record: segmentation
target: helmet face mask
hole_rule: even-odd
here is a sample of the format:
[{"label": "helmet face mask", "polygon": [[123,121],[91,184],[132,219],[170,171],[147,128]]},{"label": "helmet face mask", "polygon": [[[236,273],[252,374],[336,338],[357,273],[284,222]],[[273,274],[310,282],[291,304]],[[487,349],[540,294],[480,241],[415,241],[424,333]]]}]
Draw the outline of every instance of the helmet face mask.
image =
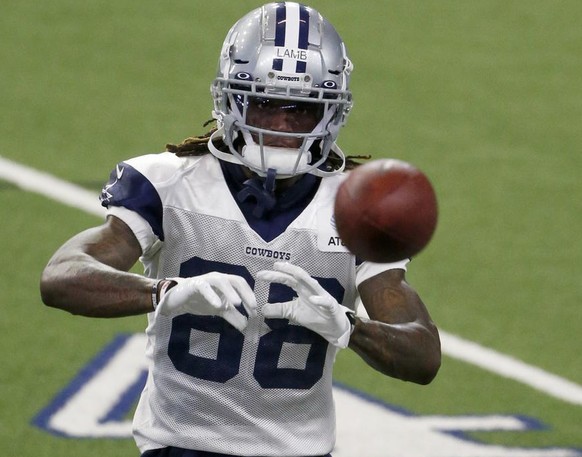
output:
[{"label": "helmet face mask", "polygon": [[[211,87],[214,104],[213,116],[217,119],[219,128],[212,138],[221,135],[229,150],[228,154],[218,150],[210,140],[209,149],[220,159],[242,164],[261,176],[266,176],[269,168],[275,168],[278,179],[305,173],[324,175],[336,173],[343,169],[343,165],[335,170],[323,170],[322,166],[331,151],[343,160],[343,154],[335,144],[340,128],[345,124],[352,102],[348,86],[352,65],[346,54],[343,42],[331,24],[313,9],[296,3],[270,3],[247,14],[232,27],[224,42],[219,62],[218,74]],[[291,118],[291,127],[280,128],[256,121],[261,118],[257,111],[263,110],[267,120],[277,116],[277,110]]]}]

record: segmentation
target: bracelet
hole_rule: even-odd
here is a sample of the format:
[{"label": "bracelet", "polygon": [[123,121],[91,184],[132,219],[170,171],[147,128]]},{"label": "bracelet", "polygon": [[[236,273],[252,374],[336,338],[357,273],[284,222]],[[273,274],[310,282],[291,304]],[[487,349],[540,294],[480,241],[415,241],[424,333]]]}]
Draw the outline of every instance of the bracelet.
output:
[{"label": "bracelet", "polygon": [[351,327],[350,334],[355,330],[356,320],[356,316],[354,312],[352,311],[346,311],[345,313],[347,318],[350,323]]},{"label": "bracelet", "polygon": [[152,306],[154,310],[157,308],[158,302],[158,290],[159,284],[164,280],[161,280],[154,283],[151,290],[151,296]]},{"label": "bracelet", "polygon": [[155,311],[163,295],[171,288],[178,284],[175,280],[162,279],[153,284],[152,288],[151,293],[152,306]]}]

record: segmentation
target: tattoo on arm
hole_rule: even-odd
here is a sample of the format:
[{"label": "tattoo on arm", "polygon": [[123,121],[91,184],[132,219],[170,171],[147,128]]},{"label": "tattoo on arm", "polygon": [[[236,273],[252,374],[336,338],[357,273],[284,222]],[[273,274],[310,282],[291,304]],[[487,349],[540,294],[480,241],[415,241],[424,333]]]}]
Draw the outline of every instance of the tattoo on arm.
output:
[{"label": "tattoo on arm", "polygon": [[419,296],[405,281],[403,270],[391,270],[367,280],[359,286],[361,297],[370,319],[358,318],[349,346],[364,359],[368,364],[386,375],[423,384],[430,382],[438,370],[440,363],[440,344],[437,330],[431,319],[427,310]]}]

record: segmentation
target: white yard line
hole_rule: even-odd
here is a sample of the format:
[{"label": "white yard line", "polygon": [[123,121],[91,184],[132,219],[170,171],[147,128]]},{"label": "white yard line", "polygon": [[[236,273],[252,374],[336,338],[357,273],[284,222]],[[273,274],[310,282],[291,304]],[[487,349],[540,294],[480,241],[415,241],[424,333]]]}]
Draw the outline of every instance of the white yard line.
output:
[{"label": "white yard line", "polygon": [[99,217],[104,217],[105,213],[105,209],[100,205],[97,192],[92,192],[81,187],[62,180],[51,175],[17,163],[0,156],[0,178],[13,184],[25,190],[37,193],[64,204],[84,211]]},{"label": "white yard line", "polygon": [[540,368],[527,364],[513,357],[482,346],[454,335],[440,331],[443,352],[449,356],[474,365],[507,378],[514,380],[543,392],[551,396],[576,405],[582,405],[582,386],[566,379],[545,371]]},{"label": "white yard line", "polygon": [[[447,356],[457,359],[529,386],[556,398],[572,404],[582,405],[582,386],[519,360],[451,334],[441,331],[442,349]],[[100,217],[104,217],[105,211],[100,205],[96,193],[92,192],[48,174],[11,161],[0,156],[0,179],[10,182],[25,190],[37,193],[62,203]]]}]

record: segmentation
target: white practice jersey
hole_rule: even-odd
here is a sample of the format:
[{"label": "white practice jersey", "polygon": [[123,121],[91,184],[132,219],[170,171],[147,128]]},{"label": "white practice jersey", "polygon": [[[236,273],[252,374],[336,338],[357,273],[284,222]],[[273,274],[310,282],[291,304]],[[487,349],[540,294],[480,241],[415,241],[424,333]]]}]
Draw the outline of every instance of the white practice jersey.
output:
[{"label": "white practice jersey", "polygon": [[[335,417],[332,393],[332,368],[337,349],[316,333],[283,319],[265,319],[260,310],[265,303],[288,301],[294,297],[293,290],[281,284],[271,284],[255,279],[258,271],[272,268],[274,261],[283,260],[301,267],[320,282],[340,303],[353,310],[357,297],[356,283],[363,280],[355,258],[339,243],[332,216],[334,196],[343,176],[323,178],[312,200],[299,215],[267,242],[249,225],[228,187],[218,160],[211,155],[180,158],[168,152],[134,158],[118,165],[101,196],[111,213],[123,219],[134,231],[143,248],[142,260],[147,275],[158,278],[195,276],[214,271],[242,276],[254,290],[258,304],[258,314],[241,333],[220,317],[185,314],[172,317],[150,314],[147,330],[150,372],[134,418],[134,435],[140,451],[169,446],[237,455],[287,456],[323,455],[332,450],[335,438]],[[367,266],[369,271],[388,268]]]}]

